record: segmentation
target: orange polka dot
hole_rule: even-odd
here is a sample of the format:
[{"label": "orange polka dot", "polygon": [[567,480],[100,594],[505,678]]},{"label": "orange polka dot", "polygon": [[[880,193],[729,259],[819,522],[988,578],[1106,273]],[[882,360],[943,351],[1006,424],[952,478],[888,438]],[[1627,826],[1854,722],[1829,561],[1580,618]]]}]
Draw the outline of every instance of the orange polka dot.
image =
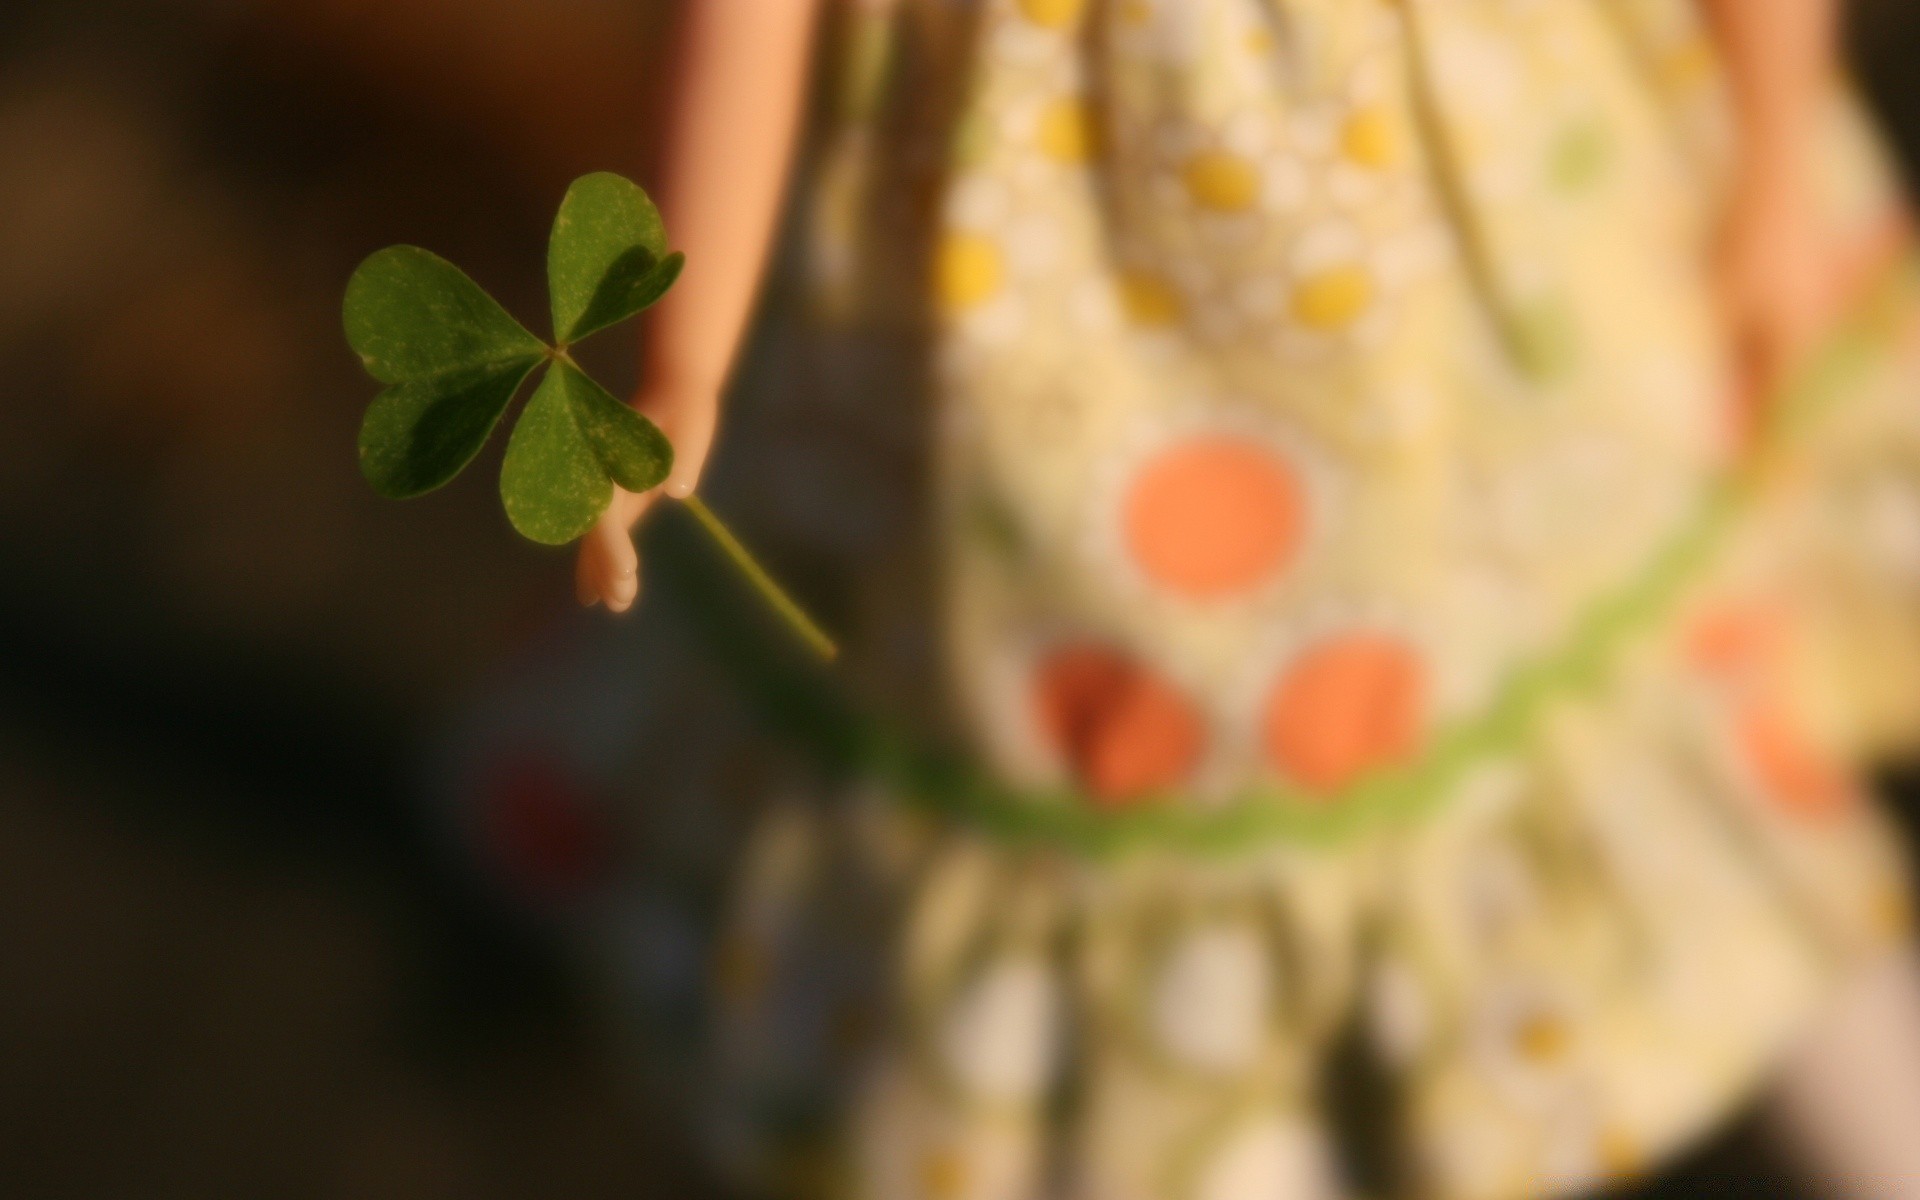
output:
[{"label": "orange polka dot", "polygon": [[1268,450],[1242,439],[1211,435],[1188,441],[1154,458],[1135,479],[1125,501],[1123,518],[1126,543],[1136,563],[1151,580],[1185,597],[1198,600],[1216,599],[1253,586],[1284,566],[1300,547],[1305,521],[1303,488],[1292,470]]},{"label": "orange polka dot", "polygon": [[1736,720],[1736,735],[1740,749],[1771,801],[1792,816],[1812,822],[1833,818],[1847,808],[1853,792],[1848,776],[1836,763],[1818,751],[1783,703],[1759,700],[1745,707]]},{"label": "orange polka dot", "polygon": [[1341,788],[1369,770],[1404,761],[1414,753],[1425,725],[1426,672],[1417,652],[1395,637],[1383,634],[1355,633],[1334,638],[1300,655],[1285,672],[1269,704],[1263,724],[1267,753],[1289,778],[1310,789],[1325,792]]},{"label": "orange polka dot", "polygon": [[1126,656],[1102,645],[1082,644],[1055,650],[1040,663],[1035,682],[1035,709],[1042,730],[1089,793],[1104,805],[1117,806],[1184,783],[1200,756],[1204,739],[1202,723],[1189,701],[1176,688]]},{"label": "orange polka dot", "polygon": [[1726,601],[1701,613],[1685,633],[1685,652],[1689,661],[1700,671],[1723,680],[1747,678],[1765,671],[1778,660],[1786,638],[1785,617],[1777,605],[1755,600]]}]

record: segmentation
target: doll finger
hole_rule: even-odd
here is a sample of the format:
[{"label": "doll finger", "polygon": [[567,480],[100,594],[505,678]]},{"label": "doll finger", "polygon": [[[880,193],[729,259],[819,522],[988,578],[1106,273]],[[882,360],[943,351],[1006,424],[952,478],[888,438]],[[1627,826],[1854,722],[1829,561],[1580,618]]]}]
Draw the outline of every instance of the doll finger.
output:
[{"label": "doll finger", "polygon": [[1735,396],[1737,406],[1735,430],[1739,446],[1747,446],[1757,437],[1764,425],[1774,385],[1775,357],[1772,342],[1763,322],[1757,320],[1746,323],[1734,345]]},{"label": "doll finger", "polygon": [[1766,410],[1791,381],[1791,374],[1799,359],[1804,342],[1804,333],[1796,314],[1790,310],[1776,309],[1764,313],[1756,323],[1752,339],[1751,358],[1755,389],[1756,416],[1764,417]]},{"label": "doll finger", "polygon": [[616,614],[623,613],[632,607],[636,601],[640,590],[637,558],[629,541],[627,548],[629,563],[623,568],[610,564],[604,579],[602,595],[609,611]]},{"label": "doll finger", "polygon": [[613,579],[605,596],[605,602],[610,613],[620,614],[630,610],[637,600],[641,589],[637,569],[634,574]]},{"label": "doll finger", "polygon": [[628,555],[632,556],[632,544],[628,532],[627,515],[623,510],[629,494],[621,493],[581,540],[576,570],[576,589],[582,603],[588,605],[611,599],[614,582],[621,569],[619,555],[623,546]]},{"label": "doll finger", "polygon": [[638,592],[638,555],[631,535],[620,525],[596,529],[600,553],[599,592],[611,611],[620,612],[631,606]]}]

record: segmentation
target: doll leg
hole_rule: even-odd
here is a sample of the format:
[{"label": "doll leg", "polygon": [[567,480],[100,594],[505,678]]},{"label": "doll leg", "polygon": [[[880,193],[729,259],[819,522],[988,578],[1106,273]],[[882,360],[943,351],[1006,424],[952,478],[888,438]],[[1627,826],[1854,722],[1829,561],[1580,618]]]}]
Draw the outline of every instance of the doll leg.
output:
[{"label": "doll leg", "polygon": [[1780,1128],[1791,1151],[1830,1195],[1850,1200],[1913,1200],[1920,1197],[1920,948],[1902,948],[1868,967],[1844,991],[1787,1062],[1769,1106],[1769,1118]]}]

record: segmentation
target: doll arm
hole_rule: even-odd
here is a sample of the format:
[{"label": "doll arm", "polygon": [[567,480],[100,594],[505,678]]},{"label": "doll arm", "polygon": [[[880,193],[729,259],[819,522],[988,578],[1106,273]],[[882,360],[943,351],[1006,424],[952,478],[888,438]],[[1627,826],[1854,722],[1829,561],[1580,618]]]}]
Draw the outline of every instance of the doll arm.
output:
[{"label": "doll arm", "polygon": [[655,192],[674,248],[685,251],[689,266],[675,288],[642,319],[642,378],[635,404],[667,433],[676,450],[674,471],[661,489],[640,495],[621,491],[581,544],[575,577],[581,603],[605,602],[611,611],[625,611],[638,595],[638,562],[630,530],[662,491],[681,499],[694,491],[713,439],[720,395],[752,307],[776,224],[802,106],[817,0],[691,0],[683,6]]},{"label": "doll arm", "polygon": [[1831,322],[1838,306],[1832,257],[1814,202],[1812,167],[1820,110],[1839,60],[1840,13],[1836,0],[1702,0],[1726,66],[1738,129],[1738,149],[1717,267],[1718,280],[1748,398],[1770,393]]},{"label": "doll arm", "polygon": [[1782,176],[1801,177],[1811,145],[1817,106],[1839,59],[1839,7],[1836,0],[1703,0],[1727,69],[1741,136],[1740,172],[1755,181]]}]

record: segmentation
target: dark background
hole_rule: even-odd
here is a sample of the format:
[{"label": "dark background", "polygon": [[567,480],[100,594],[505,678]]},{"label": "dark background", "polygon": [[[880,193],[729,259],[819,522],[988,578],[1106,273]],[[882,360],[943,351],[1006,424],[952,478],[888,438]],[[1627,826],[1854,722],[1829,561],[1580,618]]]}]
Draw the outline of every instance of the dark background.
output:
[{"label": "dark background", "polygon": [[[589,169],[638,170],[656,101],[664,0],[3,0],[0,4],[0,1197],[633,1197],[705,1195],[665,1098],[644,1096],[607,1005],[549,927],[500,901],[463,868],[415,796],[422,744],[502,656],[570,600],[570,559],[515,539],[490,488],[474,479],[412,506],[377,501],[357,477],[352,438],[370,389],[337,334],[340,287],[362,255],[392,241],[425,243],[463,264],[516,312],[539,310],[544,231],[567,180]],[[1920,161],[1920,13],[1901,0],[1856,3],[1853,42],[1862,73],[1909,163]],[[1646,1193],[1666,1197],[1793,1195],[1748,1121]],[[611,384],[630,366],[620,345],[598,367]]]}]

